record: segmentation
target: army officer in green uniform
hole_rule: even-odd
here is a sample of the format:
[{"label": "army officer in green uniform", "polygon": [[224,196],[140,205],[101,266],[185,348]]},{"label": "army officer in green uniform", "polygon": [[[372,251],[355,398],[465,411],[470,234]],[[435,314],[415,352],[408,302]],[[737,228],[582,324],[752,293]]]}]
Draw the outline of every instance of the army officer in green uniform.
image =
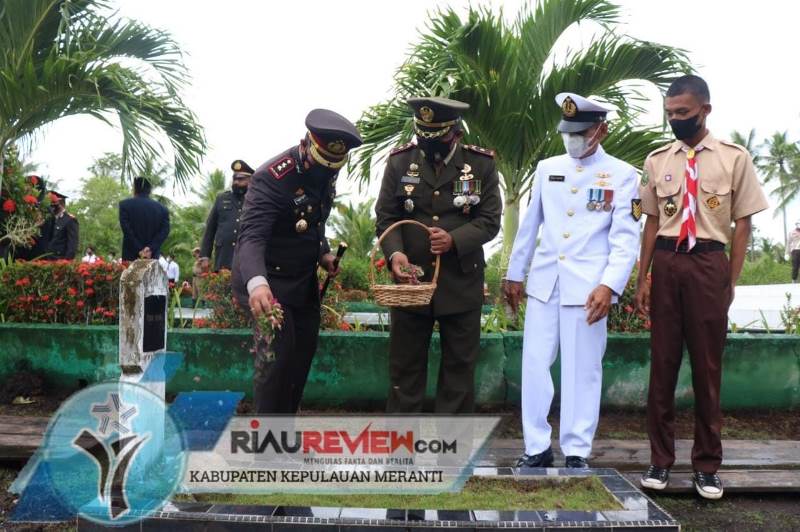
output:
[{"label": "army officer in green uniform", "polygon": [[396,282],[410,282],[409,265],[420,266],[425,274],[420,280],[429,281],[433,275],[435,254],[442,256],[437,288],[429,306],[391,308],[390,381],[387,410],[390,414],[422,412],[426,384],[429,346],[435,320],[439,323],[442,351],[442,362],[439,370],[435,408],[436,413],[470,413],[474,407],[474,371],[479,352],[481,308],[483,302],[484,266],[483,245],[495,237],[500,227],[502,206],[493,150],[462,144],[461,115],[470,107],[466,103],[439,97],[409,99],[407,103],[413,109],[417,142],[401,146],[391,151],[376,207],[378,236],[393,223],[405,219],[416,220],[431,228],[428,233],[416,225],[404,225],[390,233],[382,242],[382,248]]},{"label": "army officer in green uniform", "polygon": [[231,190],[220,193],[216,198],[207,220],[204,234],[200,248],[200,258],[207,264],[213,249],[214,259],[213,271],[218,271],[222,269],[231,269],[243,206],[250,179],[254,171],[244,160],[236,160],[230,165],[233,172]]}]

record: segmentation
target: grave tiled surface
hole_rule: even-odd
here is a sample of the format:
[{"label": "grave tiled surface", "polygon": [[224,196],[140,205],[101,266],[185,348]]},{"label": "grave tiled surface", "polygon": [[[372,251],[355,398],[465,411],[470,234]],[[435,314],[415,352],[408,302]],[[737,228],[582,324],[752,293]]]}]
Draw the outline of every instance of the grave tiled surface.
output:
[{"label": "grave tiled surface", "polygon": [[[169,531],[208,530],[221,531],[270,530],[274,532],[343,532],[372,530],[376,532],[437,530],[460,531],[495,528],[509,528],[529,530],[565,529],[570,531],[581,530],[680,530],[678,523],[627,479],[612,469],[572,470],[554,468],[518,469],[506,467],[478,467],[473,470],[473,475],[490,476],[540,476],[544,477],[597,476],[603,484],[621,503],[623,510],[601,511],[530,510],[526,511],[403,509],[276,506],[252,506],[223,504],[175,503],[171,510],[155,513],[139,523],[125,529],[139,531]],[[98,525],[79,518],[78,530],[99,530]]]}]

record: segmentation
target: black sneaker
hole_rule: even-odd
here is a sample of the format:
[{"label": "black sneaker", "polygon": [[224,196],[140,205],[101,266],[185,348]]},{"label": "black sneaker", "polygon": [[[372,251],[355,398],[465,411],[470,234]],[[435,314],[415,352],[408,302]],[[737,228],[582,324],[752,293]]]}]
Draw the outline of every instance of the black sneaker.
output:
[{"label": "black sneaker", "polygon": [[565,460],[565,467],[571,469],[588,469],[589,467],[587,460],[585,458],[577,456],[567,456]]},{"label": "black sneaker", "polygon": [[669,468],[661,468],[651,464],[648,469],[641,478],[640,483],[642,487],[657,490],[662,490],[667,487],[669,480]]},{"label": "black sneaker", "polygon": [[523,454],[518,460],[516,466],[518,468],[526,467],[530,468],[537,467],[552,467],[554,462],[552,448],[549,448],[540,454],[531,455]]},{"label": "black sneaker", "polygon": [[720,477],[715,473],[706,473],[695,471],[693,477],[693,483],[698,494],[703,498],[715,500],[721,498],[723,494],[723,489]]}]

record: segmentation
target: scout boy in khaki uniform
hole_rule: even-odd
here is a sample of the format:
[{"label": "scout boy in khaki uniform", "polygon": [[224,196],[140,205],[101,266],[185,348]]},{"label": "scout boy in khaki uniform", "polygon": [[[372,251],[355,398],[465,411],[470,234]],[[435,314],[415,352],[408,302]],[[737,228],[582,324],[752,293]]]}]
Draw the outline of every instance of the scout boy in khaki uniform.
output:
[{"label": "scout boy in khaki uniform", "polygon": [[[751,230],[751,216],[767,208],[768,204],[755,173],[751,157],[745,148],[713,137],[706,127],[706,119],[711,111],[709,90],[705,81],[692,74],[675,79],[666,94],[665,109],[670,125],[677,140],[652,152],[646,159],[640,189],[642,209],[647,216],[642,241],[636,303],[638,308],[651,316],[651,366],[647,413],[648,432],[651,444],[651,465],[640,481],[643,487],[660,490],[666,487],[675,458],[674,441],[674,394],[685,341],[690,355],[695,403],[695,433],[692,459],[695,489],[704,498],[719,499],[724,492],[717,471],[722,461],[720,391],[722,357],[727,331],[727,314],[742,267]],[[652,290],[645,279],[652,261]],[[725,245],[730,245],[730,259],[725,253]]]}]

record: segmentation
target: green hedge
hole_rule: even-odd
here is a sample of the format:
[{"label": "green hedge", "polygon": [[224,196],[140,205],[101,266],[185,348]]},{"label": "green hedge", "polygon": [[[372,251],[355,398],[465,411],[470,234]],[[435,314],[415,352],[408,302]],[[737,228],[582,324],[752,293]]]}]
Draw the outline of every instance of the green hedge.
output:
[{"label": "green hedge", "polygon": [[[113,326],[75,326],[28,324],[1,324],[0,329],[0,386],[11,376],[18,361],[23,360],[45,376],[49,389],[55,392],[73,392],[83,381],[92,382],[116,378],[119,374],[117,366],[117,328]],[[375,332],[359,333],[322,332],[304,398],[304,406],[338,406],[356,408],[368,404],[383,405],[388,389],[388,333]],[[730,334],[723,364],[722,404],[727,408],[786,408],[800,406],[800,336]],[[168,386],[168,391],[207,390],[239,390],[251,394],[252,365],[249,351],[251,336],[248,330],[179,330],[168,334],[168,349],[185,353],[184,363]],[[604,360],[603,404],[624,407],[641,407],[645,405],[649,370],[649,337],[645,334],[611,334]],[[522,333],[483,334],[475,384],[477,401],[483,405],[520,404]],[[693,402],[688,362],[684,360],[676,394],[678,405],[687,407]],[[439,338],[435,333],[429,365],[428,393],[433,396],[439,363]],[[558,362],[552,370],[557,390],[559,373]]]}]

